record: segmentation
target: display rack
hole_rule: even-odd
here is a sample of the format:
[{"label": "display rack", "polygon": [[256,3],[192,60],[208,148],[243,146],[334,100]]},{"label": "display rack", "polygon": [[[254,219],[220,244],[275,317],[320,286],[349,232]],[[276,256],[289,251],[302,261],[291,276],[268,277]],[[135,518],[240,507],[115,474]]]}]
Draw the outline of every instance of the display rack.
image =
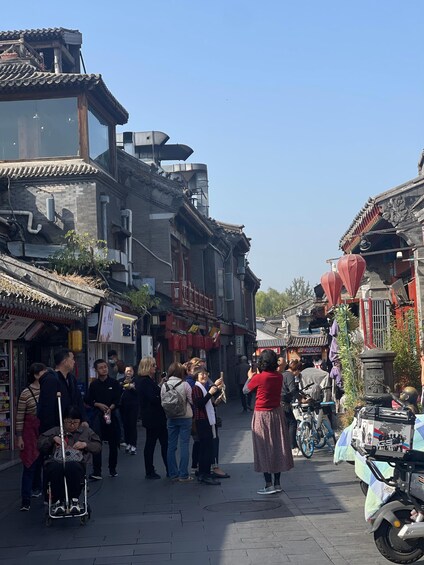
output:
[{"label": "display rack", "polygon": [[9,450],[11,446],[11,416],[10,387],[9,364],[9,355],[1,353],[0,356],[0,450]]}]

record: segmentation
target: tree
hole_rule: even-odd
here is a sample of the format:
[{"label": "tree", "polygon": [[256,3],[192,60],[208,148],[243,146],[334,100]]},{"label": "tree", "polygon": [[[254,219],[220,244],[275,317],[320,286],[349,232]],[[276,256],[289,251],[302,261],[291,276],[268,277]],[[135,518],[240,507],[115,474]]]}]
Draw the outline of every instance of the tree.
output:
[{"label": "tree", "polygon": [[289,306],[287,299],[284,293],[280,293],[276,290],[270,287],[267,292],[259,291],[256,295],[256,312],[258,316],[263,317],[269,317],[277,315],[281,313],[285,308]]},{"label": "tree", "polygon": [[314,296],[313,290],[309,283],[305,281],[303,276],[296,278],[294,278],[291,284],[285,291],[290,307],[296,304]]},{"label": "tree", "polygon": [[258,316],[263,317],[271,317],[281,314],[283,310],[313,296],[314,295],[313,290],[309,283],[305,281],[303,277],[299,277],[294,279],[289,287],[284,292],[279,292],[272,288],[268,288],[268,292],[260,291],[256,293],[256,311]]},{"label": "tree", "polygon": [[404,316],[402,321],[397,322],[394,316],[391,318],[390,331],[387,336],[387,348],[395,352],[396,356],[394,360],[393,367],[395,384],[401,389],[407,386],[412,386],[419,389],[421,385],[420,378],[421,372],[420,353],[417,344],[416,317],[414,310],[410,309]]},{"label": "tree", "polygon": [[108,269],[113,262],[108,259],[108,250],[104,241],[95,239],[87,233],[78,234],[76,231],[72,230],[65,234],[66,245],[51,257],[49,262],[51,268],[62,274],[78,274],[84,276],[102,276],[102,272]]},{"label": "tree", "polygon": [[160,303],[160,299],[156,297],[150,295],[148,285],[143,285],[140,289],[131,291],[127,293],[127,297],[128,297],[135,311],[142,315],[146,314],[148,310],[154,306],[159,306]]}]

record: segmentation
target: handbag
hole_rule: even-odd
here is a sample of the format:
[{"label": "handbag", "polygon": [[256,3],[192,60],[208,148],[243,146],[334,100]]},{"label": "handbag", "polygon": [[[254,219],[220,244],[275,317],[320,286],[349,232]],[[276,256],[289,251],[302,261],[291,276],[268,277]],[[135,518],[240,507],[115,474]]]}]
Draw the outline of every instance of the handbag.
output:
[{"label": "handbag", "polygon": [[[65,462],[82,462],[83,458],[83,454],[80,450],[68,447],[65,447]],[[58,447],[55,451],[53,455],[54,460],[59,462],[63,462],[63,457],[62,448]]]}]

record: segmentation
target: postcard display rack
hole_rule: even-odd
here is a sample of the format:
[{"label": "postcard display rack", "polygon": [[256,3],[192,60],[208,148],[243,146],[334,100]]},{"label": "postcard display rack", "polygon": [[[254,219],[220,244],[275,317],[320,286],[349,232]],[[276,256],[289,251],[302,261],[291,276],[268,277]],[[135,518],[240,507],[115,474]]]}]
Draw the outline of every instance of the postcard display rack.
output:
[{"label": "postcard display rack", "polygon": [[10,392],[11,394],[10,385],[9,362],[9,357],[7,354],[0,351],[0,451],[5,450],[9,450],[11,447],[11,422],[12,418]]}]

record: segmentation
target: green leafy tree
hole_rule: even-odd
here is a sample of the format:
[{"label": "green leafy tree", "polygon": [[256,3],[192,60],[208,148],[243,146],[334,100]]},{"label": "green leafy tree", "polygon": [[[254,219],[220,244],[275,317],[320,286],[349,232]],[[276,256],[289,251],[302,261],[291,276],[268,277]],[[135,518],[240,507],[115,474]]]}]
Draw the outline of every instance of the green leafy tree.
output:
[{"label": "green leafy tree", "polygon": [[410,309],[405,315],[401,323],[397,323],[394,316],[391,318],[390,331],[387,336],[387,348],[396,353],[393,365],[395,384],[401,389],[407,386],[412,386],[418,389],[421,387],[420,378],[421,373],[420,354],[417,343],[416,316],[414,310]]},{"label": "green leafy tree", "polygon": [[303,277],[299,277],[294,279],[289,287],[284,292],[280,292],[270,287],[266,292],[262,291],[257,292],[256,297],[256,311],[258,316],[263,317],[271,317],[281,314],[283,310],[300,302],[306,299],[314,296],[313,290],[309,283],[305,281]]},{"label": "green leafy tree", "polygon": [[289,305],[287,299],[284,293],[280,293],[276,290],[270,287],[267,292],[259,291],[256,295],[256,311],[258,316],[263,317],[270,317],[279,314]]},{"label": "green leafy tree", "polygon": [[364,392],[364,388],[361,370],[361,361],[359,356],[363,349],[363,341],[359,340],[356,333],[359,323],[358,318],[351,312],[350,308],[347,304],[343,304],[335,308],[335,318],[339,327],[339,332],[337,336],[338,354],[343,382],[343,386],[345,398],[344,402],[345,412],[343,416],[343,424],[347,426],[353,420],[355,406],[360,402]]},{"label": "green leafy tree", "polygon": [[49,262],[51,268],[62,274],[77,274],[85,276],[102,276],[102,272],[108,269],[113,262],[108,259],[108,250],[104,241],[95,239],[87,233],[80,234],[73,230],[65,234],[66,245],[52,256]]},{"label": "green leafy tree", "polygon": [[126,296],[128,297],[134,310],[140,314],[145,315],[149,309],[155,306],[159,306],[160,302],[159,297],[151,296],[149,292],[149,285],[144,285],[139,289],[128,292]]},{"label": "green leafy tree", "polygon": [[291,284],[285,291],[286,296],[290,306],[297,304],[302,301],[314,296],[313,288],[311,287],[310,283],[305,281],[303,276],[294,279]]}]

